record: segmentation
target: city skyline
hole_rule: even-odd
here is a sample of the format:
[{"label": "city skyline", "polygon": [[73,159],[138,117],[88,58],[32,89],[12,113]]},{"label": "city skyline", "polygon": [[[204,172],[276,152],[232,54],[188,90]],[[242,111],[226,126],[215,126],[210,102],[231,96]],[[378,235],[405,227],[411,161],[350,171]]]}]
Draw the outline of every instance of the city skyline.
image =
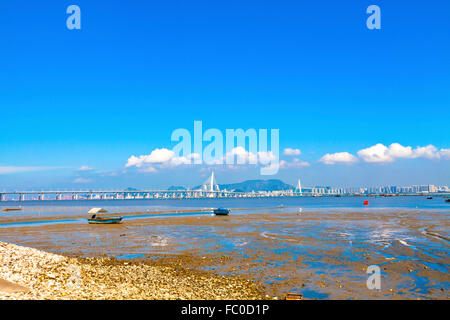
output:
[{"label": "city skyline", "polygon": [[[391,184],[372,186],[365,185],[355,186],[346,186],[314,185],[306,186],[302,184],[299,178],[295,184],[285,184],[285,188],[274,190],[251,190],[256,192],[291,190],[298,193],[306,192],[313,194],[397,194],[450,193],[450,187],[446,185],[420,184],[406,185],[399,185]],[[159,190],[174,191],[202,191],[206,192],[211,191],[236,191],[231,188],[223,187],[231,184],[223,184],[217,182],[213,171],[210,176],[201,184],[196,186],[172,185],[168,189],[160,188],[135,188],[130,186],[122,190],[120,188],[100,189],[91,188],[65,189],[22,189],[0,190],[0,192],[13,194],[16,193],[27,192],[31,193],[36,192],[44,192],[49,191],[50,193],[61,192],[83,192],[81,191],[115,192],[119,191],[124,192],[139,192],[144,191]],[[284,181],[277,179],[259,179],[255,180],[236,181],[232,184],[247,183],[263,181],[265,182],[278,181],[284,183]]]}]

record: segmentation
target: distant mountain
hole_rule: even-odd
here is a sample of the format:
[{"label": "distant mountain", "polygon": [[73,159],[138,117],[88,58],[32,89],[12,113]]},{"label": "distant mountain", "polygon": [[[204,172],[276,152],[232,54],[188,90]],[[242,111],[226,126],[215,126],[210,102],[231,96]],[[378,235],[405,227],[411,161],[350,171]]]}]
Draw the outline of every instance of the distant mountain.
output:
[{"label": "distant mountain", "polygon": [[[268,180],[247,180],[239,183],[227,184],[219,184],[220,191],[221,190],[225,189],[229,191],[242,192],[263,191],[267,191],[290,190],[295,188],[288,184],[287,184],[280,180],[276,179],[270,179]],[[196,186],[192,190],[200,189],[202,186]]]},{"label": "distant mountain", "polygon": [[271,179],[267,180],[247,180],[239,183],[229,184],[223,184],[218,186],[221,190],[225,189],[230,191],[234,190],[235,191],[247,192],[256,191],[272,191],[287,190],[294,189],[294,187],[288,184],[287,184],[280,180],[276,179]]},{"label": "distant mountain", "polygon": [[[271,179],[267,180],[247,180],[242,182],[229,184],[219,184],[219,190],[225,190],[238,192],[267,191],[271,191],[290,190],[295,188],[291,185],[287,184],[282,181],[278,179]],[[187,188],[183,186],[171,186],[167,189],[170,191],[180,191],[187,190]],[[137,188],[129,187],[124,190],[126,191],[133,192],[139,191]],[[201,189],[202,186],[195,186],[190,190],[196,190]]]},{"label": "distant mountain", "polygon": [[167,189],[170,191],[185,190],[186,190],[186,188],[182,186],[172,186]]}]

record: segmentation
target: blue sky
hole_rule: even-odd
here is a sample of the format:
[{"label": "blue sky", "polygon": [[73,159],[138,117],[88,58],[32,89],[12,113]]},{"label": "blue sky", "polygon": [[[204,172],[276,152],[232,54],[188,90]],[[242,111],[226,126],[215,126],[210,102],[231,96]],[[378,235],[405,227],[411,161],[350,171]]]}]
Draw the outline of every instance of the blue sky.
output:
[{"label": "blue sky", "polygon": [[[202,120],[205,128],[280,129],[280,148],[301,149],[300,156],[281,156],[288,163],[295,158],[309,164],[304,166],[287,166],[275,176],[293,184],[298,177],[307,185],[344,185],[348,186],[421,183],[450,184],[450,163],[444,151],[450,147],[450,3],[444,0],[418,1],[178,1],[40,1],[31,3],[19,0],[0,3],[0,119],[0,189],[108,187],[166,187],[174,184],[192,186],[201,182],[211,168],[178,166],[150,172],[124,167],[131,156],[148,155],[157,148],[171,148],[170,134],[177,128],[192,129],[194,120]],[[404,157],[385,157],[387,161],[367,162],[357,152],[381,143],[388,148],[394,142],[413,151]],[[260,176],[256,168],[244,167],[238,169],[216,168],[218,181],[225,183],[251,178],[275,178]],[[81,9],[82,30],[67,30],[66,25],[66,7],[76,3]],[[368,30],[366,8],[372,4],[381,6],[382,30]],[[324,155],[343,152],[351,154],[357,160],[330,164],[320,161]],[[425,156],[414,149],[432,144],[436,149],[431,156]],[[90,170],[77,170],[86,165]]]}]

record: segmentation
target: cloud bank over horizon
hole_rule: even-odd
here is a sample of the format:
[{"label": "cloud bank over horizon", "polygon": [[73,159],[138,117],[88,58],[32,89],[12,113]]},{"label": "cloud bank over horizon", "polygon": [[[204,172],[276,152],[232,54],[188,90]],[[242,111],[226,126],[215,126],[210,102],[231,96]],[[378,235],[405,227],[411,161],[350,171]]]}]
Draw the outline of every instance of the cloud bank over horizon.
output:
[{"label": "cloud bank over horizon", "polygon": [[439,159],[450,160],[450,149],[439,149],[430,144],[424,147],[420,146],[413,148],[410,146],[404,146],[398,143],[393,143],[388,146],[386,146],[381,143],[377,143],[376,145],[357,151],[358,158],[348,152],[341,152],[324,155],[319,161],[325,164],[330,165],[341,163],[350,164],[358,162],[360,159],[367,163],[388,163],[393,162],[398,159],[415,159],[419,158],[430,159]]},{"label": "cloud bank over horizon", "polygon": [[[177,156],[174,151],[167,148],[155,148],[148,154],[129,157],[124,165],[107,170],[103,169],[98,170],[87,164],[69,167],[33,166],[0,166],[0,172],[2,187],[14,185],[18,181],[26,181],[25,186],[33,186],[35,182],[30,180],[34,175],[38,174],[45,178],[45,172],[63,168],[67,169],[52,175],[59,177],[56,181],[65,181],[63,186],[99,186],[123,184],[130,186],[142,183],[148,177],[153,177],[151,181],[156,185],[160,185],[162,181],[167,181],[168,174],[172,178],[177,178],[178,184],[194,179],[214,170],[231,180],[258,179],[270,179],[272,176],[261,176],[256,168],[271,166],[276,158],[272,152],[250,152],[242,147],[236,147],[221,157],[207,161],[202,161],[200,165],[193,164],[195,160],[201,159],[200,155],[193,153],[186,156]],[[411,165],[417,167],[414,161],[421,159],[420,168],[402,180],[415,183],[416,176],[420,176],[423,182],[429,174],[435,175],[429,181],[441,181],[441,184],[447,184],[448,177],[447,170],[450,157],[450,148],[438,148],[432,144],[413,147],[395,143],[388,145],[378,143],[371,146],[357,150],[354,154],[346,151],[325,154],[317,159],[314,152],[302,153],[300,149],[290,148],[284,148],[278,163],[279,172],[272,177],[288,180],[292,177],[306,179],[310,181],[352,181],[360,181],[363,176],[368,185],[374,181],[383,181],[398,179],[398,172],[408,170],[407,162],[412,161]],[[229,156],[235,161],[231,165],[226,161]],[[404,161],[396,164],[398,159]]]},{"label": "cloud bank over horizon", "polygon": [[[422,146],[418,146],[414,148],[410,146],[404,146],[398,143],[393,143],[386,147],[383,143],[378,143],[372,146],[362,149],[356,152],[357,156],[345,151],[333,153],[327,153],[320,158],[317,162],[327,165],[344,164],[350,165],[355,164],[361,161],[367,163],[388,163],[393,162],[398,159],[414,159],[421,158],[433,160],[450,160],[450,149],[439,149],[433,145]],[[199,159],[200,155],[193,153],[185,157],[176,156],[174,151],[164,148],[155,148],[149,155],[131,156],[125,165],[126,168],[136,167],[143,172],[155,172],[159,169],[193,164],[195,159]],[[274,154],[270,151],[253,153],[240,146],[234,148],[226,154],[217,158],[206,160],[201,162],[202,165],[221,165],[227,163],[228,159],[235,159],[237,164],[245,165],[248,164],[267,164],[276,160]],[[296,156],[302,155],[300,149],[289,148],[285,148],[282,154],[288,158],[279,160],[280,169],[292,168],[310,167],[310,162],[302,160]]]}]

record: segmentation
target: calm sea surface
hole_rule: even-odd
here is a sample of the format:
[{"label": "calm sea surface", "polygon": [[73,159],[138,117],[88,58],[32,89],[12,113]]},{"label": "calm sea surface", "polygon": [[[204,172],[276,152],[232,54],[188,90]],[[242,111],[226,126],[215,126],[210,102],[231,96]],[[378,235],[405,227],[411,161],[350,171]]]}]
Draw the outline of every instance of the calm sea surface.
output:
[{"label": "calm sea surface", "polygon": [[0,208],[21,207],[22,211],[1,212],[2,216],[50,216],[60,217],[83,214],[93,207],[102,207],[113,213],[129,212],[164,211],[198,209],[221,207],[234,208],[260,208],[284,206],[289,207],[298,207],[312,209],[346,208],[350,209],[367,208],[363,205],[364,199],[369,201],[369,208],[394,208],[417,209],[439,209],[450,210],[450,204],[445,202],[443,197],[436,197],[429,199],[423,196],[400,196],[398,197],[312,197],[288,198],[224,199],[143,200],[95,200],[73,201],[68,200],[52,201],[8,201],[0,202]]}]

